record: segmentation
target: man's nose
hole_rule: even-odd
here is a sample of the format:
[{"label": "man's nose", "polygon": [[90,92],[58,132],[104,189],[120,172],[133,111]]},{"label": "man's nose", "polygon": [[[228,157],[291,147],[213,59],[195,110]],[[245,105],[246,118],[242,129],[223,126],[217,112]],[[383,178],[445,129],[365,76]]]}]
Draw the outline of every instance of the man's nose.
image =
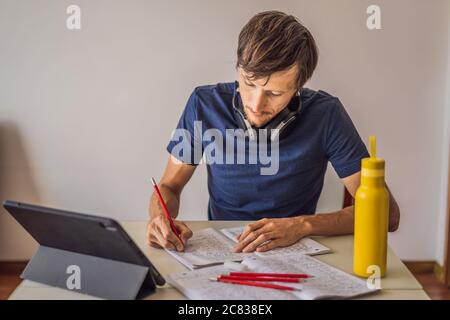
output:
[{"label": "man's nose", "polygon": [[265,103],[265,99],[263,93],[261,92],[257,92],[259,93],[255,93],[250,104],[250,108],[254,113],[258,113],[262,111],[264,108]]}]

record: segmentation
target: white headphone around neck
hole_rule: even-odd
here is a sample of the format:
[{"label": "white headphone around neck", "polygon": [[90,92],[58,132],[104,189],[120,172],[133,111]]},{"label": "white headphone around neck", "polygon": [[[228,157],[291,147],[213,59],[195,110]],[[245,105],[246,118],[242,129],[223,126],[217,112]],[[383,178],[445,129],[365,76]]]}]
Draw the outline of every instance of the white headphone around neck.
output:
[{"label": "white headphone around neck", "polygon": [[[287,127],[298,118],[302,108],[301,99],[301,89],[294,96],[286,107],[281,111],[272,119],[269,122],[259,129],[266,129],[268,133],[268,138],[273,142],[278,136],[281,140],[282,133],[286,131]],[[233,94],[232,104],[236,120],[240,128],[244,130],[252,141],[257,139],[257,135],[254,129],[248,120],[245,113],[240,97],[238,84],[236,81],[236,88]],[[292,108],[291,104],[296,104],[295,108]],[[293,101],[295,98],[298,102]]]}]

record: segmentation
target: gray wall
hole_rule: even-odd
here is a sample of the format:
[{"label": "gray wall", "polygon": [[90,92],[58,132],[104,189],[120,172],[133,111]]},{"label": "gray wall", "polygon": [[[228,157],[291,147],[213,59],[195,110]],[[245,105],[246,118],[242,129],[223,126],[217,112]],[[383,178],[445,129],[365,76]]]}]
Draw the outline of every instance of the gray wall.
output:
[{"label": "gray wall", "polygon": [[[164,148],[194,86],[232,80],[236,77],[234,67],[237,36],[242,26],[255,13],[268,9],[281,9],[297,16],[311,29],[321,50],[319,66],[308,87],[325,90],[340,97],[365,141],[370,134],[377,134],[379,155],[387,159],[387,180],[401,207],[403,216],[400,230],[390,237],[391,244],[401,257],[407,259],[442,259],[439,247],[442,243],[446,177],[442,172],[448,161],[448,105],[448,15],[449,1],[363,1],[359,0],[233,1],[74,1],[32,1],[0,0],[0,199],[9,198],[80,211],[106,215],[119,219],[146,219],[151,176],[160,177],[168,156]],[[34,243],[3,210],[0,214],[0,259],[26,259],[34,251]],[[206,219],[207,196],[205,167],[200,167],[183,195],[180,219]],[[343,190],[334,173],[330,170],[318,211],[326,212],[339,209]],[[366,27],[366,7],[374,2],[382,8],[382,30],[369,31]],[[82,28],[78,32],[66,29],[66,7],[77,3],[82,9]]]}]

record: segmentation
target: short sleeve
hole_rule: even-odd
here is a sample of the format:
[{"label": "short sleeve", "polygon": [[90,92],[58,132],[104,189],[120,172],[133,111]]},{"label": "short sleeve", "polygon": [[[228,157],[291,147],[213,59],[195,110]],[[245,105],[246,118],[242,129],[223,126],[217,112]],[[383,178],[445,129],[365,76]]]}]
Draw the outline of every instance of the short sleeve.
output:
[{"label": "short sleeve", "polygon": [[167,146],[167,151],[173,156],[184,163],[192,165],[198,165],[202,157],[203,149],[201,140],[202,132],[201,122],[197,115],[198,99],[197,93],[195,89],[189,98],[175,130],[173,131],[171,139]]},{"label": "short sleeve", "polygon": [[353,123],[339,99],[335,98],[335,102],[330,112],[327,126],[325,132],[325,147],[327,156],[333,167],[340,178],[344,178],[353,174],[361,170],[361,159],[370,156],[365,145],[358,133]]}]

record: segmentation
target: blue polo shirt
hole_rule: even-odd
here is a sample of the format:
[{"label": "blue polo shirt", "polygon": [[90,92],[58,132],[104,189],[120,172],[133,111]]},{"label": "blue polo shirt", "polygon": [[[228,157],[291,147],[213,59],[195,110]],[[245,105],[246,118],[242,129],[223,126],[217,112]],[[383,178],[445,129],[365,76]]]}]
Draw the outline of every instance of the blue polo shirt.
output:
[{"label": "blue polo shirt", "polygon": [[[278,167],[275,174],[261,174],[261,169],[268,166],[267,162],[240,163],[225,161],[206,161],[209,193],[208,216],[210,220],[256,220],[264,218],[276,218],[314,214],[323,185],[328,160],[341,179],[360,171],[361,159],[370,156],[350,118],[339,99],[323,91],[316,91],[304,88],[301,95],[302,109],[298,119],[290,124],[288,134],[280,138],[278,149]],[[239,129],[238,124],[233,113],[232,100],[237,85],[233,82],[197,87],[191,95],[179,121],[176,131],[166,149],[174,156],[183,162],[192,165],[198,165],[211,142],[223,147],[226,146],[227,129]],[[249,140],[244,139],[245,153],[249,154]],[[208,155],[217,156],[219,148]],[[215,128],[215,134],[205,134]],[[238,142],[234,147],[236,152]]]}]

